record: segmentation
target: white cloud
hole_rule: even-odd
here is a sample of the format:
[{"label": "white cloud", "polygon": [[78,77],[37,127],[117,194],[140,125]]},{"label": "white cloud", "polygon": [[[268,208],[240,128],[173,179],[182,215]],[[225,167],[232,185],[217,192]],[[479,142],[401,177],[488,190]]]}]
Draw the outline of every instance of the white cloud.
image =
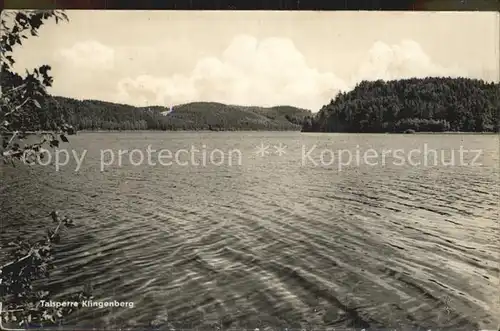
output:
[{"label": "white cloud", "polygon": [[113,69],[115,57],[115,50],[95,41],[87,41],[85,42],[79,42],[75,44],[70,48],[60,50],[56,53],[56,57],[63,61],[67,65],[75,66],[83,68],[99,70]]},{"label": "white cloud", "polygon": [[235,38],[222,54],[220,58],[208,57],[199,60],[190,74],[165,77],[157,77],[153,75],[144,75],[121,80],[118,85],[117,101],[138,105],[153,104],[166,106],[195,101],[213,101],[231,104],[267,106],[280,105],[292,105],[317,111],[340,91],[348,90],[361,80],[392,79],[433,76],[454,76],[467,74],[456,68],[448,68],[435,64],[416,42],[407,39],[395,45],[390,45],[380,42],[374,44],[350,81],[341,80],[333,72],[322,72],[309,66],[301,53],[289,39],[281,38],[270,38],[259,41],[252,36],[242,35]]},{"label": "white cloud", "polygon": [[398,44],[392,45],[388,45],[380,41],[375,43],[370,50],[365,60],[360,67],[358,72],[352,80],[351,85],[363,80],[374,80],[381,79],[386,80],[410,78],[421,78],[431,76],[458,76],[467,75],[467,73],[456,67],[444,67],[434,63],[424,51],[419,44],[411,40],[403,40]]},{"label": "white cloud", "polygon": [[347,88],[344,82],[336,77],[333,73],[325,73],[309,67],[301,53],[289,39],[277,38],[264,39],[260,43],[255,37],[243,35],[235,38],[219,58],[208,57],[200,60],[188,76],[176,75],[169,77],[156,77],[149,75],[143,75],[132,79],[128,78],[120,81],[118,85],[119,93],[118,98],[124,102],[144,105],[146,99],[149,104],[159,104],[166,105],[197,101],[214,101],[232,104],[269,106],[278,105],[294,105],[307,108],[316,109],[341,89]]}]

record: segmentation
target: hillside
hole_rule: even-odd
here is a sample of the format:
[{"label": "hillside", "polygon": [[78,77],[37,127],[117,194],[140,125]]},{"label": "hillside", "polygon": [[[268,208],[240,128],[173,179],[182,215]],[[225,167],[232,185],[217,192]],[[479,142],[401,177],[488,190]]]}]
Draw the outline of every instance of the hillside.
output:
[{"label": "hillside", "polygon": [[173,112],[167,115],[162,114],[170,109],[162,106],[138,107],[94,100],[78,100],[62,97],[55,97],[47,101],[46,107],[55,107],[61,110],[69,122],[79,130],[217,130],[300,130],[305,117],[310,117],[312,113],[308,110],[287,106],[280,106],[268,108],[236,106],[210,102],[196,102],[173,107]]},{"label": "hillside", "polygon": [[362,82],[349,92],[340,94],[316,114],[305,120],[302,131],[307,132],[402,132],[409,130],[428,132],[459,131],[464,132],[484,132],[498,131],[500,111],[500,84],[488,83],[481,80],[462,78],[430,78],[416,79],[403,80]]}]

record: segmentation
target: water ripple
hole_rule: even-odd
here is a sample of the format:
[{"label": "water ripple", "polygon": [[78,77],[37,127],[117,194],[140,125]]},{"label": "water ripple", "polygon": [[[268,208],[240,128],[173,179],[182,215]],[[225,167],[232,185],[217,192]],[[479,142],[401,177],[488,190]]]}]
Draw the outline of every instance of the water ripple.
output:
[{"label": "water ripple", "polygon": [[[241,139],[242,132],[207,136],[212,145],[224,150],[231,149],[231,141],[236,141],[248,157],[240,167],[115,167],[99,173],[97,157],[86,159],[79,174],[68,168],[59,172],[43,167],[20,170],[5,169],[5,180],[1,190],[2,240],[11,240],[18,234],[29,236],[44,229],[44,217],[54,208],[70,213],[79,226],[65,232],[57,251],[56,271],[48,284],[57,297],[80,289],[87,281],[92,283],[96,300],[134,301],[135,308],[83,309],[64,322],[82,327],[144,326],[157,325],[172,327],[281,327],[420,327],[428,329],[439,327],[461,330],[494,327],[498,324],[499,247],[498,216],[498,140],[493,136],[416,136],[411,144],[430,142],[445,149],[465,143],[469,149],[486,148],[482,167],[384,167],[350,166],[341,171],[331,167],[305,167],[300,165],[300,147],[293,153],[292,148],[300,144],[346,147],[362,144],[363,137],[352,135],[301,135],[297,133],[267,134],[266,139],[284,142],[291,152],[282,159],[260,160],[251,153],[263,138],[256,132]],[[187,133],[147,133],[147,139],[140,134],[128,136],[119,135],[81,134],[71,144],[78,150],[105,144],[112,149],[160,145],[196,144],[204,136],[191,136]],[[398,144],[385,135],[370,136],[372,146]]]}]

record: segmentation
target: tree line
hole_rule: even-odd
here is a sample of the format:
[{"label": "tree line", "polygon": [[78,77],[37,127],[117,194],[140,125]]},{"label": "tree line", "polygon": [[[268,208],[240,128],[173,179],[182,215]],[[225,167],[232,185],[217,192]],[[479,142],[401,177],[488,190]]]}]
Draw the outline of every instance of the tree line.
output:
[{"label": "tree line", "polygon": [[318,113],[305,119],[303,124],[302,131],[307,132],[351,132],[361,133],[410,132],[408,131],[433,132],[455,131],[464,132],[498,132],[499,128],[500,104],[500,83],[489,83],[482,80],[465,78],[433,78],[429,77],[385,81],[364,81],[358,84],[352,91],[340,94],[328,104],[322,107]]},{"label": "tree line", "polygon": [[[195,102],[174,107],[173,111],[167,114],[169,109],[161,106],[141,107],[95,100],[79,100],[58,96],[46,99],[43,108],[61,115],[70,124],[77,130],[212,130],[216,131],[233,130],[300,130],[304,118],[312,115],[309,110],[286,106],[280,106],[268,108],[258,107],[249,107],[229,105],[211,102]],[[42,125],[44,129],[51,129],[52,125],[50,119]]]}]

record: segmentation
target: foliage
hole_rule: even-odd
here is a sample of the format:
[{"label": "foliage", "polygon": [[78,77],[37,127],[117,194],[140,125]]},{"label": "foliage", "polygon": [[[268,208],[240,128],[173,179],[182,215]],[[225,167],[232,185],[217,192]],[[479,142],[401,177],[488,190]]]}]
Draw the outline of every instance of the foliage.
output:
[{"label": "foliage", "polygon": [[[1,282],[0,287],[0,297],[2,301],[2,324],[14,323],[26,328],[37,326],[51,325],[59,323],[63,317],[71,313],[73,308],[69,307],[41,307],[41,300],[50,300],[48,291],[41,290],[34,286],[34,282],[46,279],[50,276],[50,272],[54,267],[52,263],[54,258],[54,245],[60,242],[60,228],[74,226],[73,221],[67,217],[61,217],[56,211],[51,214],[53,221],[58,224],[54,230],[48,230],[45,238],[31,244],[19,237],[7,244],[5,248],[9,249],[9,256],[12,261],[0,267]],[[77,301],[88,300],[92,298],[90,291],[87,289],[83,291],[65,299],[65,301]]]},{"label": "foliage", "polygon": [[300,125],[304,117],[312,115],[310,111],[288,106],[280,106],[269,108],[236,106],[210,102],[196,102],[173,107],[173,112],[166,115],[167,108],[159,106],[145,107],[140,107],[93,100],[78,100],[60,97],[47,100],[44,108],[59,108],[71,124],[79,130],[218,130],[300,130]]},{"label": "foliage", "polygon": [[[0,97],[0,132],[2,143],[0,150],[5,162],[15,164],[15,159],[29,163],[31,157],[44,156],[40,153],[43,146],[58,147],[60,142],[68,142],[66,135],[74,134],[74,129],[64,121],[64,116],[55,108],[41,108],[48,97],[47,89],[52,83],[52,78],[49,74],[50,68],[47,64],[28,72],[23,77],[14,70],[15,62],[13,52],[16,46],[21,46],[28,35],[37,36],[39,28],[49,19],[55,19],[56,23],[68,19],[62,11],[3,11],[1,19],[2,34],[0,41],[1,70],[0,75],[2,89]],[[51,214],[53,221],[58,224],[54,230],[49,230],[44,239],[31,244],[19,237],[1,249],[8,250],[11,261],[0,267],[0,284],[1,320],[3,325],[14,323],[25,328],[58,323],[62,317],[71,312],[66,308],[45,308],[40,306],[40,300],[47,300],[50,294],[34,284],[50,276],[54,254],[54,246],[60,239],[60,228],[73,226],[73,222],[67,217],[60,217],[56,211]],[[90,294],[85,291],[67,301],[77,301],[88,298]],[[42,136],[37,143],[26,143],[26,138],[34,134]],[[43,128],[49,132],[41,132]]]},{"label": "foliage", "polygon": [[[27,70],[23,77],[14,70],[15,61],[13,55],[14,47],[23,45],[23,40],[28,38],[28,35],[37,36],[39,28],[43,25],[45,21],[53,18],[57,22],[68,19],[62,11],[8,11],[2,13],[1,26],[3,34],[0,40],[1,69],[0,76],[2,87],[0,99],[0,134],[3,142],[0,149],[5,162],[12,162],[16,159],[24,160],[26,156],[35,157],[39,155],[43,145],[48,145],[52,147],[59,147],[59,141],[67,141],[66,134],[74,134],[74,129],[64,121],[63,115],[55,107],[49,108],[42,108],[41,106],[49,96],[46,89],[52,85],[53,80],[49,73],[51,68],[47,65],[43,65],[31,71]],[[24,144],[24,140],[28,135],[33,133],[43,135],[40,141],[34,144]],[[41,132],[42,128],[51,132]]]},{"label": "foliage", "polygon": [[407,130],[434,132],[451,131],[474,132],[485,132],[498,131],[500,110],[500,83],[487,83],[481,80],[462,78],[429,78],[419,79],[415,78],[383,82],[382,80],[370,82],[364,81],[357,85],[353,91],[340,94],[313,117],[304,119],[303,131],[337,132],[403,132]]}]

